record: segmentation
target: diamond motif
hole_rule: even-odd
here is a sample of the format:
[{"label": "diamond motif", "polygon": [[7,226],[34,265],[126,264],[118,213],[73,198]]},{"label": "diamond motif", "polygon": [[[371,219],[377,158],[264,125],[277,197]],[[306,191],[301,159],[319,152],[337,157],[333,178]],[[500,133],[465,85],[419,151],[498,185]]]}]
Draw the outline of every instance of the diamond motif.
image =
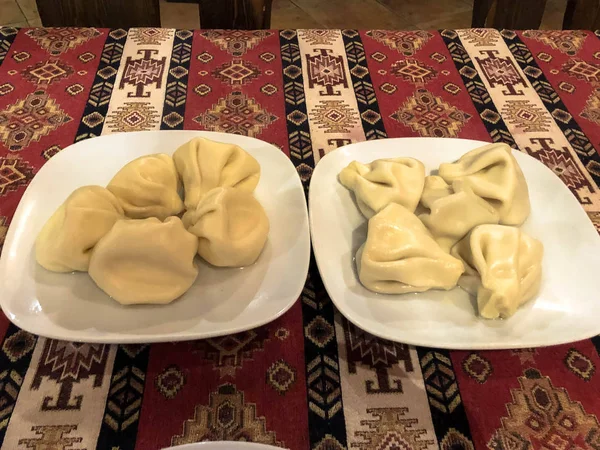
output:
[{"label": "diamond motif", "polygon": [[492,124],[496,124],[501,120],[501,116],[497,113],[487,108],[485,110],[481,112],[480,117],[486,121]]},{"label": "diamond motif", "polygon": [[379,89],[383,92],[390,95],[396,92],[398,87],[388,82],[386,82],[382,84]]},{"label": "diamond motif", "polygon": [[570,83],[563,81],[561,81],[558,86],[559,89],[570,94],[574,93],[576,89],[574,85]]},{"label": "diamond motif", "polygon": [[564,362],[567,368],[577,376],[585,381],[590,381],[594,374],[596,369],[591,359],[586,356],[574,348],[571,348],[565,357]]},{"label": "diamond motif", "polygon": [[14,87],[12,84],[8,83],[5,83],[0,85],[0,96],[3,96],[8,94],[14,91]]},{"label": "diamond motif", "polygon": [[206,84],[201,84],[194,88],[194,92],[201,96],[205,96],[209,94],[212,90],[211,87]]},{"label": "diamond motif", "polygon": [[583,80],[589,83],[596,82],[600,82],[600,67],[594,64],[591,64],[581,60],[570,60],[562,66],[562,71],[575,78],[581,80]]},{"label": "diamond motif", "polygon": [[259,135],[263,129],[278,119],[276,115],[271,114],[253,99],[247,96],[240,91],[233,91],[226,97],[221,99],[206,112],[195,117],[194,121],[202,125],[208,130],[225,132],[253,137]]},{"label": "diamond motif", "polygon": [[301,179],[304,183],[308,182],[311,179],[313,171],[313,168],[308,165],[304,163],[302,163],[296,167],[297,171]]},{"label": "diamond motif", "polygon": [[270,52],[263,52],[265,53],[261,53],[259,56],[260,59],[266,62],[270,62],[274,60],[276,57],[276,55]]},{"label": "diamond motif", "polygon": [[42,61],[32,66],[27,67],[22,73],[23,77],[27,80],[38,85],[50,85],[54,82],[57,82],[68,77],[73,73],[73,69],[68,65],[57,58],[46,61]]},{"label": "diamond motif", "polygon": [[455,429],[451,427],[442,440],[440,444],[440,450],[474,450],[474,446],[470,439]]},{"label": "diamond motif", "polygon": [[563,122],[561,123],[568,124],[572,119],[572,115],[566,111],[559,108],[557,108],[552,112],[552,116],[558,121]]},{"label": "diamond motif", "polygon": [[91,61],[96,58],[95,54],[92,53],[88,51],[81,54],[78,57],[79,60],[84,63],[87,63]]},{"label": "diamond motif", "polygon": [[369,72],[367,68],[361,65],[356,65],[350,70],[351,74],[357,77],[362,79],[365,76],[369,74]]},{"label": "diamond motif", "polygon": [[84,87],[80,84],[79,83],[75,83],[75,84],[68,86],[65,90],[69,95],[74,96],[78,95],[84,91]]},{"label": "diamond motif", "polygon": [[404,60],[398,61],[392,65],[391,72],[398,77],[399,77],[414,84],[424,84],[432,80],[437,76],[437,72],[432,68],[415,59]]},{"label": "diamond motif", "polygon": [[459,71],[460,74],[465,77],[470,79],[474,79],[478,74],[476,70],[469,66],[464,65]]},{"label": "diamond motif", "polygon": [[177,66],[175,67],[170,69],[169,72],[173,77],[179,80],[183,77],[188,75],[188,71],[185,67],[181,66]]},{"label": "diamond motif", "polygon": [[290,78],[294,79],[301,75],[302,75],[302,71],[298,66],[294,65],[288,65],[283,71],[286,76]]},{"label": "diamond motif", "polygon": [[117,28],[119,29],[112,30],[109,34],[112,38],[116,40],[120,40],[127,36],[127,31],[121,28]]},{"label": "diamond motif", "polygon": [[247,61],[235,60],[229,61],[218,67],[213,72],[213,76],[224,83],[232,85],[241,85],[250,83],[254,79],[260,76],[261,72],[259,68],[253,64]]},{"label": "diamond motif", "polygon": [[113,77],[117,74],[117,70],[114,68],[110,66],[106,66],[98,71],[97,74],[102,78],[105,80],[109,80],[108,79]]},{"label": "diamond motif", "polygon": [[435,61],[441,64],[447,60],[446,56],[438,52],[434,52],[434,53],[430,55],[430,58]]},{"label": "diamond motif", "polygon": [[41,155],[47,160],[48,160],[53,156],[61,151],[62,149],[59,145],[54,145],[43,151]]},{"label": "diamond motif", "polygon": [[186,377],[177,366],[171,365],[163,370],[156,378],[155,383],[156,388],[166,399],[174,399],[186,383]]},{"label": "diamond motif", "polygon": [[528,100],[508,100],[502,109],[502,113],[506,121],[514,126],[523,132],[545,132],[549,131],[550,120],[545,110],[535,105]]},{"label": "diamond motif", "polygon": [[453,95],[458,95],[456,94],[460,93],[461,89],[459,86],[453,83],[449,82],[444,85],[443,88],[445,91]]},{"label": "diamond motif", "polygon": [[201,52],[197,57],[197,59],[201,62],[206,64],[207,63],[211,61],[212,61],[213,57],[210,53],[206,52]]},{"label": "diamond motif", "polygon": [[283,360],[279,360],[272,364],[267,371],[266,377],[267,381],[267,384],[277,391],[280,395],[284,395],[292,386],[296,380],[296,370]]},{"label": "diamond motif", "polygon": [[18,151],[27,146],[32,142],[36,142],[65,123],[69,122],[71,119],[49,95],[44,90],[39,90],[27,95],[26,99],[18,100],[14,105],[8,105],[6,109],[0,112],[0,142],[4,143],[10,151]]},{"label": "diamond motif", "polygon": [[369,109],[365,111],[361,114],[361,118],[368,123],[372,125],[374,125],[381,119],[381,115],[375,111],[371,110],[373,109]]},{"label": "diamond motif", "polygon": [[538,79],[542,74],[542,71],[538,68],[534,66],[527,66],[524,70],[523,69],[524,73],[530,77]]},{"label": "diamond motif", "polygon": [[575,55],[582,47],[587,35],[584,31],[558,30],[544,30],[543,32],[538,30],[528,30],[523,33],[526,37],[534,39],[554,49],[571,56]]},{"label": "diamond motif", "polygon": [[29,182],[33,177],[33,168],[28,165],[28,163],[18,158],[8,158],[0,157],[0,195],[4,195],[10,192],[14,192],[19,188],[23,186],[27,186]]},{"label": "diamond motif", "polygon": [[320,315],[319,315],[311,321],[304,329],[305,335],[312,343],[321,348],[323,348],[334,338],[335,332],[333,326]]},{"label": "diamond motif", "polygon": [[390,48],[399,52],[406,56],[412,56],[434,35],[426,31],[421,30],[413,31],[395,31],[373,30],[367,32],[367,36],[368,36],[385,45]]},{"label": "diamond motif", "polygon": [[442,98],[436,96],[424,89],[418,89],[413,96],[409,97],[404,105],[395,113],[391,115],[392,118],[411,128],[414,132],[418,132],[421,136],[442,137],[456,137],[463,126],[471,117],[470,115],[445,102]]},{"label": "diamond motif", "polygon": [[600,89],[594,89],[589,97],[586,102],[586,106],[581,113],[580,116],[588,120],[597,124],[600,124]]},{"label": "diamond motif", "polygon": [[493,372],[493,369],[489,361],[485,358],[476,353],[471,353],[462,363],[463,370],[472,378],[476,381],[481,384],[485,383]]},{"label": "diamond motif", "polygon": [[172,111],[172,112],[163,117],[163,123],[170,127],[171,128],[173,128],[183,123],[184,119],[180,114],[174,111]]},{"label": "diamond motif", "polygon": [[107,127],[114,132],[126,132],[150,130],[155,129],[159,122],[159,114],[153,106],[149,103],[130,102],[126,102],[120,106],[107,118],[106,123]]},{"label": "diamond motif", "polygon": [[261,92],[269,96],[273,95],[278,91],[277,87],[272,84],[268,83],[261,87]]},{"label": "diamond motif", "polygon": [[309,113],[311,120],[316,124],[319,129],[323,129],[328,133],[349,133],[358,122],[358,115],[356,111],[342,100],[324,100],[317,104],[315,108]]},{"label": "diamond motif", "polygon": [[222,50],[227,52],[234,57],[239,57],[243,55],[249,50],[255,47],[262,40],[272,34],[271,32],[263,30],[248,31],[238,30],[208,30],[206,31],[201,31],[200,35],[204,37]]},{"label": "diamond motif", "polygon": [[12,58],[17,62],[19,63],[25,61],[31,57],[31,54],[27,52],[23,51],[13,54]]},{"label": "diamond motif", "polygon": [[287,119],[291,122],[298,126],[305,122],[307,120],[307,116],[302,111],[298,110],[293,111],[287,115]]},{"label": "diamond motif", "polygon": [[289,337],[290,333],[288,329],[281,327],[276,330],[274,334],[276,338],[282,341],[286,340]]},{"label": "diamond motif", "polygon": [[54,28],[34,28],[26,31],[26,35],[33,39],[42,48],[52,55],[57,56],[62,54],[84,43],[101,35],[97,29],[93,28],[63,27],[58,27]]},{"label": "diamond motif", "polygon": [[540,52],[537,56],[539,60],[540,60],[547,63],[551,62],[553,58],[553,56],[549,54],[544,52]]},{"label": "diamond motif", "polygon": [[387,56],[384,54],[378,51],[371,54],[371,58],[380,63],[381,63],[387,59]]},{"label": "diamond motif", "polygon": [[90,128],[94,128],[104,122],[104,118],[103,115],[96,111],[93,112],[83,117],[82,120],[83,123]]},{"label": "diamond motif", "polygon": [[8,338],[3,344],[2,349],[10,361],[14,363],[32,351],[37,341],[35,336],[23,330],[19,330]]}]

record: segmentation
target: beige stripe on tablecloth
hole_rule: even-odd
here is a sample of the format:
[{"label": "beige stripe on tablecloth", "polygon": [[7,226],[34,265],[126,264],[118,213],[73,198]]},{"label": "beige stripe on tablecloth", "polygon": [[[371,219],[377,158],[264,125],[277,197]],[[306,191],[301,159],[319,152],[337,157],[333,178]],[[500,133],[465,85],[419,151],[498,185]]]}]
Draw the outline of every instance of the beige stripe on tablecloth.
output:
[{"label": "beige stripe on tablecloth", "polygon": [[43,338],[39,338],[37,343],[11,418],[2,447],[3,450],[11,450],[39,448],[58,449],[68,448],[87,449],[95,449],[103,418],[105,404],[116,352],[116,346],[97,344],[75,344]]},{"label": "beige stripe on tablecloth", "polygon": [[328,152],[347,144],[366,140],[348,66],[348,62],[341,31],[337,30],[298,30],[298,39],[301,55],[304,86],[309,125],[314,152],[315,164]]},{"label": "beige stripe on tablecloth", "polygon": [[175,30],[171,29],[151,28],[132,28],[129,33],[111,97],[109,107],[102,134],[110,134],[116,132],[124,132],[150,130],[159,130],[164,104],[167,76],[172,52]]},{"label": "beige stripe on tablecloth", "polygon": [[554,171],[576,195],[588,212],[600,211],[600,190],[578,157],[575,151],[525,75],[499,32],[491,29],[483,34],[474,30],[465,29],[457,31],[465,49],[478,71],[492,99],[519,148],[541,160]]},{"label": "beige stripe on tablecloth", "polygon": [[348,447],[363,450],[381,448],[407,448],[418,450],[433,450],[439,448],[433,425],[423,378],[416,349],[406,345],[378,339],[344,321],[340,314],[336,312],[336,334],[338,343],[342,391]]}]

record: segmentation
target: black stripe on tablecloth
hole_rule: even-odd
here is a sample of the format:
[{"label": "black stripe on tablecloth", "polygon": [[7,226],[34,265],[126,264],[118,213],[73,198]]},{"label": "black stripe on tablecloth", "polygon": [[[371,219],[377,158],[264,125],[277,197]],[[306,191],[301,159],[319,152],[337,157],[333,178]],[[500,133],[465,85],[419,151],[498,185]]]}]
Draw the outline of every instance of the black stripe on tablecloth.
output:
[{"label": "black stripe on tablecloth", "polygon": [[37,336],[20,329],[11,323],[8,328],[3,341],[0,353],[0,401],[2,405],[0,409],[0,447],[2,446],[9,423],[12,418],[12,413],[16,404],[25,376],[31,362],[33,351],[37,342]]},{"label": "black stripe on tablecloth", "polygon": [[487,89],[468,54],[464,48],[458,34],[453,30],[442,30],[440,33],[448,49],[456,68],[462,79],[464,85],[485,127],[494,142],[498,142],[505,143],[514,148],[518,148],[512,136],[489,94]]},{"label": "black stripe on tablecloth", "polygon": [[121,450],[134,450],[135,446],[142,403],[150,349],[149,345],[137,345],[119,345],[116,353],[109,391],[96,448],[100,450],[117,448]]},{"label": "black stripe on tablecloth", "polygon": [[[337,344],[335,337],[328,335],[329,339],[319,340],[320,336],[335,333],[334,308],[325,290],[317,268],[315,260],[311,258],[308,279],[301,296],[302,306],[307,387],[309,437],[311,449],[320,448],[347,448],[345,420],[343,408]],[[306,108],[301,56],[296,31],[283,29],[280,33],[280,47],[282,62],[287,128],[289,141],[290,157],[300,175],[306,193],[315,164]]]},{"label": "black stripe on tablecloth", "polygon": [[[548,110],[556,123],[572,146],[581,162],[585,166],[596,185],[600,187],[600,175],[597,174],[600,167],[600,156],[589,139],[582,130],[575,119],[569,112],[559,95],[550,83],[538,65],[530,50],[514,31],[504,30],[501,34],[509,49]],[[591,166],[595,170],[588,170]]]},{"label": "black stripe on tablecloth", "polygon": [[468,449],[473,447],[471,433],[451,359],[450,352],[446,350],[418,347],[417,350],[420,363],[434,427],[440,448],[444,449],[455,448]]},{"label": "black stripe on tablecloth", "polygon": [[110,31],[105,42],[99,65],[94,80],[83,114],[76,136],[75,142],[92,137],[99,136],[102,131],[117,73],[123,52],[125,43],[127,36],[127,31],[120,29]]},{"label": "black stripe on tablecloth", "polygon": [[160,129],[172,130],[177,129],[182,130],[184,125],[185,106],[187,97],[188,79],[192,49],[193,32],[189,30],[177,30],[175,34],[171,59],[166,85],[163,113]]},{"label": "black stripe on tablecloth", "polygon": [[373,86],[367,63],[367,59],[362,41],[358,30],[342,30],[342,35],[348,62],[349,69],[364,131],[367,140],[379,139],[388,137],[384,125],[379,108],[375,90]]},{"label": "black stripe on tablecloth", "polygon": [[12,44],[17,36],[19,29],[12,27],[0,27],[0,65],[1,65],[8,53]]}]

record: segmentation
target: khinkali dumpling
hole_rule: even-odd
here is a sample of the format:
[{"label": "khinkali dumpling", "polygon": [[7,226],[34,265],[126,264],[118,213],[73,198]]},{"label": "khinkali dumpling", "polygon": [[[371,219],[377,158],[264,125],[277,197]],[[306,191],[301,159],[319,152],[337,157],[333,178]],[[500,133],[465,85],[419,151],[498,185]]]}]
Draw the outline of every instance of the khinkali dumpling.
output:
[{"label": "khinkali dumpling", "polygon": [[345,187],[354,192],[359,209],[366,218],[370,218],[391,203],[400,204],[412,212],[416,209],[423,190],[425,171],[424,165],[416,159],[401,157],[402,158],[384,159],[376,160],[368,164],[353,161],[339,173],[339,180]]},{"label": "khinkali dumpling", "polygon": [[140,157],[128,163],[112,178],[107,187],[120,201],[127,217],[138,219],[153,217],[163,220],[170,216],[179,214],[183,209],[183,203],[179,195],[180,181],[172,158],[165,154],[155,154]]},{"label": "khinkali dumpling", "polygon": [[260,254],[266,242],[269,230],[269,221],[263,208],[257,200],[249,192],[229,187],[220,187],[209,191],[202,199],[195,210],[186,212],[183,220],[189,231],[198,237],[198,254],[212,265],[223,267],[235,267],[246,266],[254,263]]},{"label": "khinkali dumpling", "polygon": [[89,274],[98,286],[111,297],[121,304],[164,304],[169,303],[185,293],[196,279],[198,270],[194,262],[197,246],[197,238],[186,230],[178,217],[170,217],[163,222],[156,218],[150,218],[138,220],[121,220],[100,240],[94,249],[89,268]]},{"label": "khinkali dumpling", "polygon": [[233,187],[251,193],[257,185],[260,177],[260,166],[256,159],[237,145],[218,142],[203,138],[195,138],[177,149],[173,156],[177,169],[182,178],[185,191],[185,205],[187,209],[194,209],[204,195],[210,190],[217,187]]},{"label": "khinkali dumpling", "polygon": [[369,220],[367,240],[355,255],[360,282],[369,290],[380,293],[395,294],[414,292],[421,292],[431,289],[450,289],[456,286],[457,281],[464,270],[462,262],[441,249],[420,220],[411,212],[400,204],[391,203]]},{"label": "khinkali dumpling", "polygon": [[462,156],[457,162],[440,164],[438,175],[450,184],[456,180],[460,180],[476,194],[488,202],[498,211],[501,224],[510,225],[521,225],[526,219],[530,212],[530,202],[527,184],[524,176],[509,146],[505,144],[490,144],[471,151]]},{"label": "khinkali dumpling", "polygon": [[465,265],[465,274],[459,281],[459,285],[472,294],[476,293],[479,315],[485,318],[492,319],[500,317],[507,318],[514,314],[518,307],[535,296],[540,288],[542,269],[543,245],[517,228],[499,225],[480,225],[475,228],[452,248],[451,254],[462,260]]},{"label": "khinkali dumpling", "polygon": [[124,212],[117,198],[105,188],[91,185],[78,188],[73,192],[48,220],[37,237],[35,249],[37,262],[46,269],[57,272],[87,271],[92,250],[99,240],[112,228],[116,221],[123,218]]},{"label": "khinkali dumpling", "polygon": [[425,185],[421,202],[425,208],[429,209],[429,212],[419,215],[419,219],[423,222],[440,246],[447,252],[475,226],[483,224],[497,224],[499,220],[499,215],[495,208],[480,197],[474,194],[470,187],[466,185],[460,180],[455,181],[451,187],[440,176],[428,176],[425,180]]}]

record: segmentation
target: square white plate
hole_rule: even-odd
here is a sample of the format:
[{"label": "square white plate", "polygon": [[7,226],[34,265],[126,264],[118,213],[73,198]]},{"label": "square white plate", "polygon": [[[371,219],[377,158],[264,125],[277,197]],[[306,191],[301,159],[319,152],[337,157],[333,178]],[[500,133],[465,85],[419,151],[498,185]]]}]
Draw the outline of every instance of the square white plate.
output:
[{"label": "square white plate", "polygon": [[[66,148],[45,164],[29,185],[11,222],[0,261],[0,304],[4,312],[13,323],[29,332],[58,339],[88,342],[123,343],[172,341],[204,338],[238,332],[262,325],[277,318],[291,307],[300,294],[306,279],[310,255],[310,242],[307,211],[303,188],[293,164],[278,148],[260,140],[231,134],[191,131],[153,131],[117,134],[86,140]],[[270,234],[265,248],[255,265],[240,269],[221,269],[212,267],[198,258],[199,274],[195,283],[185,295],[168,305],[141,305],[124,307],[111,299],[95,285],[87,273],[58,274],[50,272],[37,265],[34,254],[34,241],[43,224],[73,190],[84,185],[95,184],[104,186],[123,165],[139,156],[156,153],[172,154],[178,146],[197,136],[237,144],[256,158],[261,166],[261,176],[255,195],[265,209],[270,221]]]},{"label": "square white plate", "polygon": [[524,153],[514,152],[528,182],[532,211],[522,229],[544,243],[543,278],[540,292],[535,300],[528,303],[509,319],[493,321],[476,318],[475,299],[460,289],[400,295],[380,295],[365,289],[358,280],[354,260],[355,252],[366,239],[367,221],[358,210],[350,192],[338,182],[337,175],[351,161],[369,162],[375,159],[405,156],[417,158],[423,162],[428,173],[437,169],[442,162],[452,162],[468,151],[488,143],[461,139],[425,138],[400,138],[365,142],[346,146],[328,154],[320,161],[313,174],[309,194],[310,223],[315,257],[327,291],[339,311],[354,324],[375,335],[388,339],[416,345],[455,349],[496,349],[519,348],[553,345],[588,338],[600,333],[600,295],[597,272],[600,265],[600,237],[577,200],[557,176],[541,163]]}]

